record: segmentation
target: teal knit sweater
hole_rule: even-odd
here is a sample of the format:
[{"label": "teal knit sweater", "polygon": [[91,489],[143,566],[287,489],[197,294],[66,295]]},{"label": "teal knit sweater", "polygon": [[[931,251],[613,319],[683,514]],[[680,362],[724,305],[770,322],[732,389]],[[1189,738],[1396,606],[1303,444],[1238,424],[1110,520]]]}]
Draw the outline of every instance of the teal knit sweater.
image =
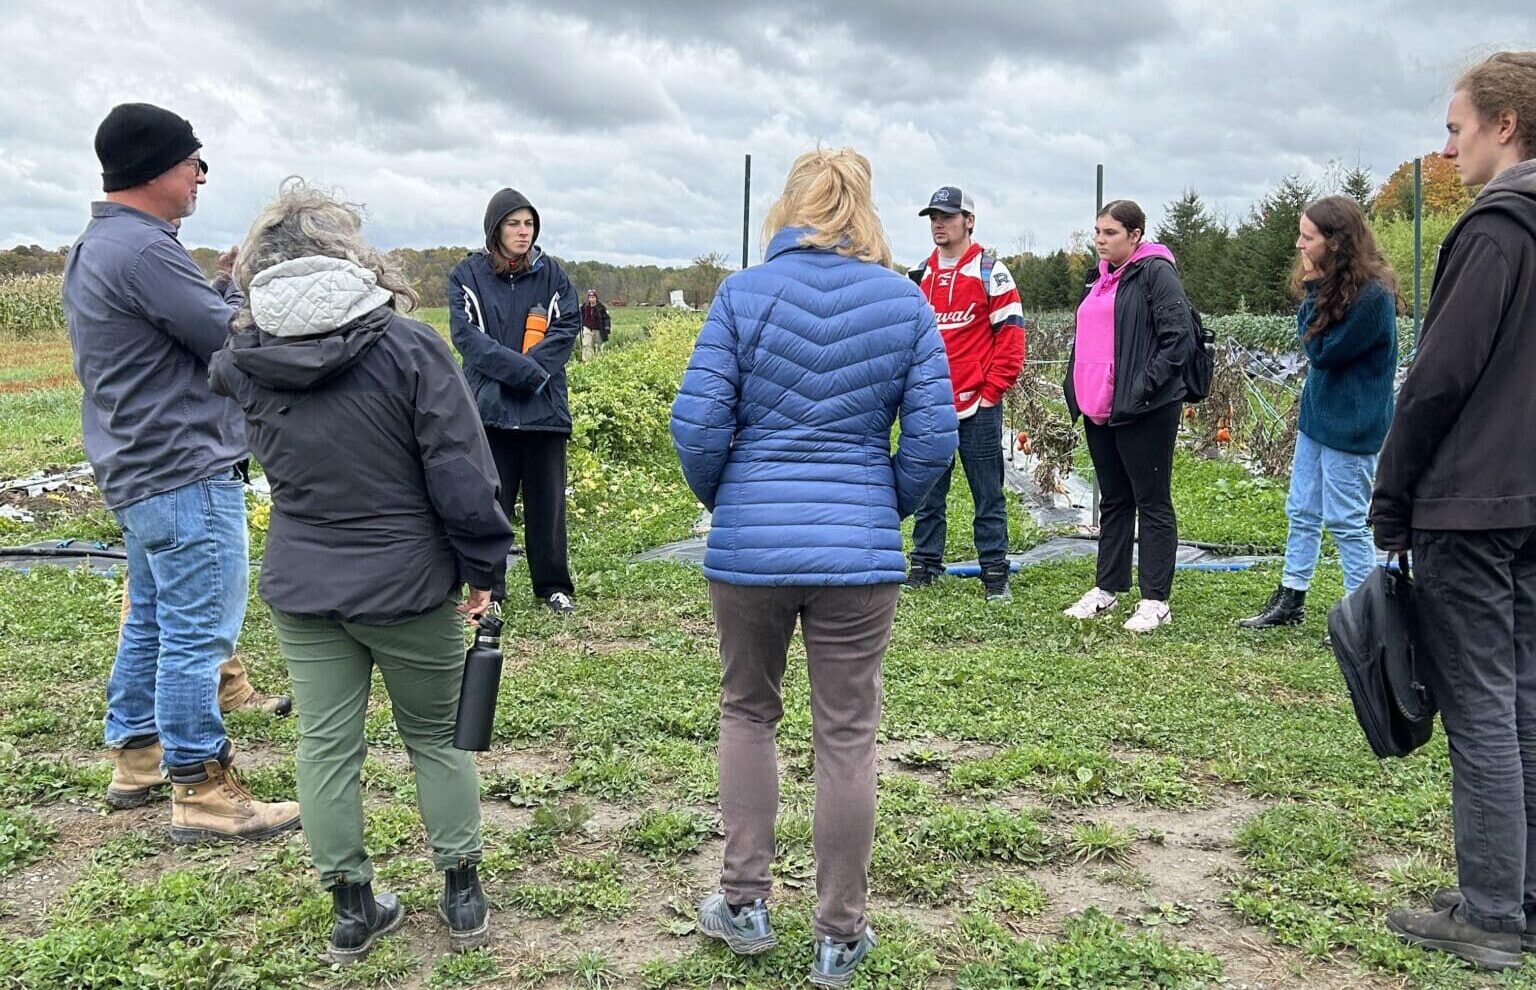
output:
[{"label": "teal knit sweater", "polygon": [[1316,284],[1311,282],[1297,313],[1298,333],[1310,366],[1302,393],[1298,429],[1319,444],[1345,453],[1378,454],[1388,431],[1394,408],[1393,386],[1398,354],[1394,297],[1383,284],[1373,283],[1364,289],[1349,307],[1343,320],[1308,341],[1304,335],[1316,303]]}]

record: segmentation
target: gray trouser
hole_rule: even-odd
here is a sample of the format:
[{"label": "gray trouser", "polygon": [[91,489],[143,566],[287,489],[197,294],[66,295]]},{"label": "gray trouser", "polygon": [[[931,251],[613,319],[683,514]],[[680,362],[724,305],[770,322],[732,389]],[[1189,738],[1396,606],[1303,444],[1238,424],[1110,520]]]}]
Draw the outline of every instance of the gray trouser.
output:
[{"label": "gray trouser", "polygon": [[1465,919],[1488,931],[1519,932],[1536,919],[1536,528],[1481,531],[1414,531],[1412,559],[1416,580],[1414,601],[1446,732],[1453,775],[1452,805],[1458,875]]},{"label": "gray trouser", "polygon": [[881,713],[881,662],[889,641],[900,588],[895,584],[836,587],[784,587],[740,586],[711,581],[710,590],[723,665],[719,753],[721,806],[726,834],[721,887],[731,904],[769,897],[779,795],[775,735],[783,711],[781,689],[788,648],[798,620],[804,633],[811,691],[816,794],[813,829],[818,898],[814,935],[852,943],[863,934],[876,803],[875,741]]}]

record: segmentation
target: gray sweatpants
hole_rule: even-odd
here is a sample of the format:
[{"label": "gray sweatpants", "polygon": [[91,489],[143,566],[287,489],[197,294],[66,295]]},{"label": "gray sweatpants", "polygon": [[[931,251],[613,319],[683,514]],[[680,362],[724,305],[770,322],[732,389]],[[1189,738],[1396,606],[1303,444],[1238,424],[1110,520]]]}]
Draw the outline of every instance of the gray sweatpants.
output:
[{"label": "gray sweatpants", "polygon": [[815,937],[851,942],[863,935],[876,804],[875,741],[881,713],[882,659],[890,638],[900,586],[889,584],[836,587],[782,587],[740,586],[711,581],[710,590],[723,664],[719,752],[721,805],[726,835],[721,887],[730,903],[746,903],[769,896],[779,795],[775,735],[783,711],[781,687],[789,644],[798,620],[805,638],[811,691],[816,794],[813,829],[818,901],[814,922]]}]

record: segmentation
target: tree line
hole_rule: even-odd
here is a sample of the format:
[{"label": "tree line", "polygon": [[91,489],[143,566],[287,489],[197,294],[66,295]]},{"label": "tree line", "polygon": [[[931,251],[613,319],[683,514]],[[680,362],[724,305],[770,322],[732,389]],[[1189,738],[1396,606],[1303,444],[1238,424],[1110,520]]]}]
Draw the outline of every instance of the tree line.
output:
[{"label": "tree line", "polygon": [[[1379,187],[1368,169],[1334,170],[1334,176],[1317,184],[1293,176],[1285,177],[1234,225],[1215,213],[1193,189],[1167,204],[1163,221],[1147,235],[1172,249],[1191,302],[1205,313],[1283,313],[1295,308],[1287,287],[1299,217],[1307,202],[1334,191],[1355,198],[1364,209],[1407,298],[1412,289],[1412,161],[1404,162]],[[672,291],[681,290],[688,305],[705,308],[730,268],[726,254],[700,254],[689,266],[615,265],[599,261],[561,261],[579,295],[594,287],[608,305],[666,306]],[[1024,252],[1005,257],[1027,310],[1051,310],[1076,307],[1088,270],[1096,261],[1087,232],[1077,232],[1068,245],[1048,253]],[[1423,283],[1427,294],[1439,243],[1470,200],[1449,161],[1434,153],[1424,158]],[[463,247],[398,248],[389,253],[420,293],[422,306],[445,306],[447,273],[471,250]],[[61,273],[67,250],[30,245],[0,251],[0,276]],[[218,252],[207,247],[190,251],[205,272],[212,274]]]}]

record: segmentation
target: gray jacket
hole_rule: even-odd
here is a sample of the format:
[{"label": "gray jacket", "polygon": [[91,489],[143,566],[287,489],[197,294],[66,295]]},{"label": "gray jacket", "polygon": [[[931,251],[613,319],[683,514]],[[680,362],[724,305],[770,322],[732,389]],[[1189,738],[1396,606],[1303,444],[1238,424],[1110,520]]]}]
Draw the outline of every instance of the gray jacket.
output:
[{"label": "gray jacket", "polygon": [[251,307],[258,329],[235,334],[211,362],[210,377],[215,392],[235,397],[247,418],[253,450],[271,480],[273,507],[260,578],[260,595],[271,607],[289,614],[374,625],[396,624],[440,607],[462,584],[501,592],[512,531],[497,501],[498,475],[472,399],[448,345],[428,326],[395,314],[370,272],[336,258],[300,258],[264,270],[251,284]]},{"label": "gray jacket", "polygon": [[161,219],[114,202],[95,202],[89,225],[70,251],[64,275],[63,303],[70,335],[75,373],[84,387],[82,421],[85,450],[108,508],[117,509],[224,471],[247,456],[245,432],[237,406],[211,393],[207,381],[207,361],[223,344],[242,295],[232,284],[215,291],[177,239],[175,227]]}]

